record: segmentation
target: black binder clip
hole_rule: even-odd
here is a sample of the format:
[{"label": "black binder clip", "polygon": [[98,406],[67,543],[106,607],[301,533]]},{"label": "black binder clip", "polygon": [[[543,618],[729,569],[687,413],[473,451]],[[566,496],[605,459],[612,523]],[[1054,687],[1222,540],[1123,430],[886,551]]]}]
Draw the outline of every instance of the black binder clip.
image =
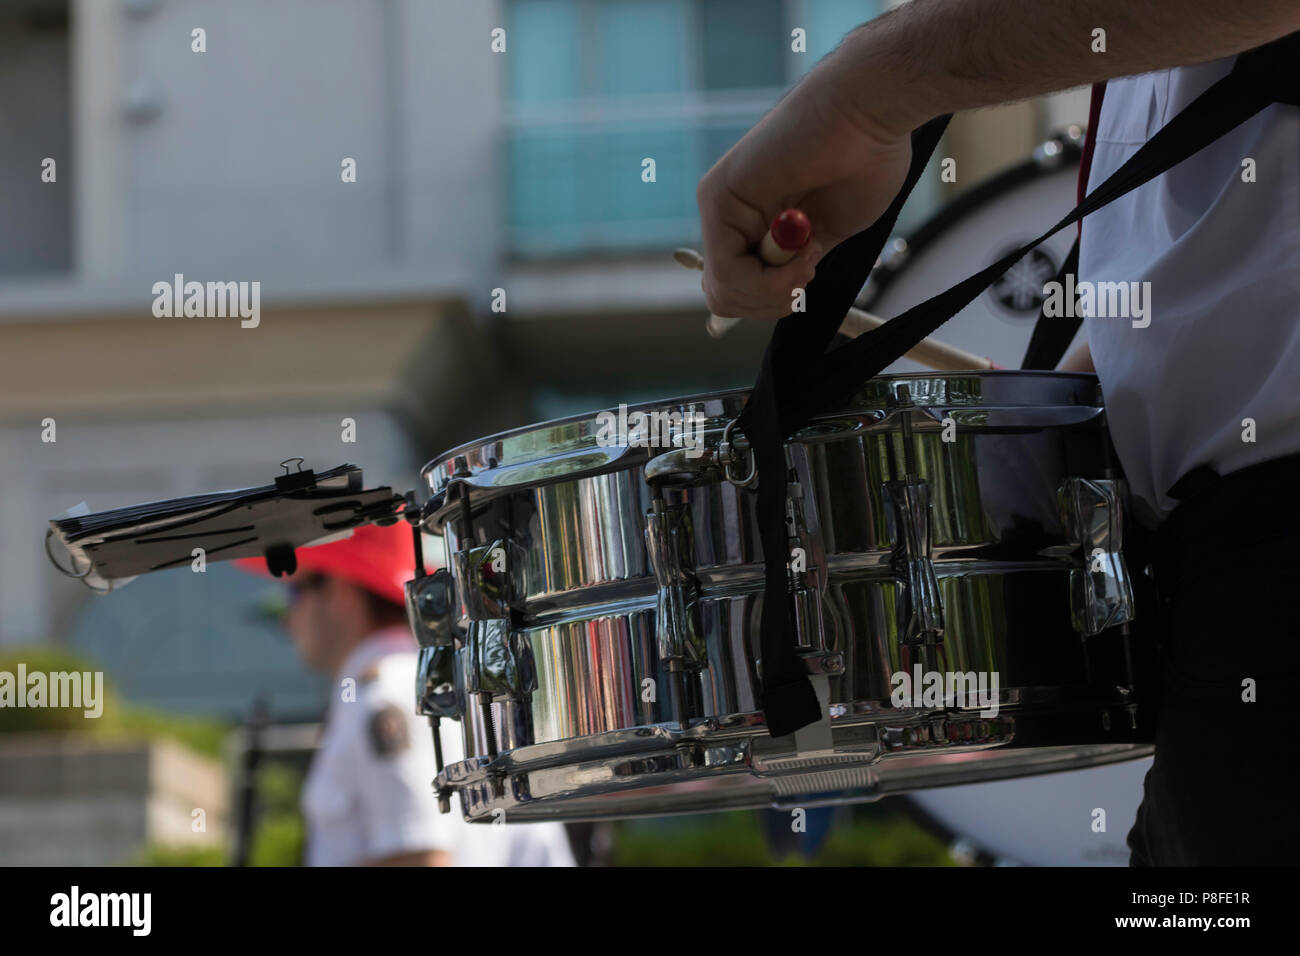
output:
[{"label": "black binder clip", "polygon": [[[305,458],[299,457],[292,457],[281,462],[281,467],[285,468],[285,474],[275,478],[275,485],[278,491],[287,492],[315,486],[314,470],[301,468]],[[290,472],[289,465],[296,462],[298,466],[296,472]]]}]

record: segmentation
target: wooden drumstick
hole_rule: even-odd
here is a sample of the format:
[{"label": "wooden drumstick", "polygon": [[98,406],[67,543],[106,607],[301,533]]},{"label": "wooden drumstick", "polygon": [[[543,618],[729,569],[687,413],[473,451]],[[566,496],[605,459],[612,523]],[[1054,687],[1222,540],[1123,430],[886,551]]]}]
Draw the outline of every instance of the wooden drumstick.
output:
[{"label": "wooden drumstick", "polygon": [[[935,370],[951,370],[990,369],[998,367],[989,359],[928,337],[903,356]],[[887,320],[851,306],[838,331],[844,335],[854,338],[883,324]],[[710,335],[719,339],[743,319],[710,315],[706,327]],[[673,252],[675,261],[684,267],[703,271],[703,258],[695,249],[679,248]]]},{"label": "wooden drumstick", "polygon": [[[783,211],[774,218],[759,244],[758,253],[765,264],[775,266],[784,265],[793,259],[804,246],[811,234],[811,225],[807,216],[800,210],[792,208]],[[706,329],[713,338],[721,338],[743,319],[733,317],[722,317],[711,314],[706,321]],[[703,261],[699,254],[690,249],[679,249],[673,253],[678,262],[687,267],[703,270]],[[681,255],[694,256],[694,261],[684,261]]]}]

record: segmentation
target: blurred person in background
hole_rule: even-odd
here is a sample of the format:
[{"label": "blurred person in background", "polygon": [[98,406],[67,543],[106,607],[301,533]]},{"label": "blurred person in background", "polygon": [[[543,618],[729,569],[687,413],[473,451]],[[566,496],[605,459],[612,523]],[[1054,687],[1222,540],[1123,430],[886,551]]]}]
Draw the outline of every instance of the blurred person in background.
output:
[{"label": "blurred person in background", "polygon": [[[411,528],[404,522],[385,528],[363,525],[347,539],[297,550],[297,570],[286,579],[290,598],[286,626],[299,655],[306,666],[333,679],[324,732],[303,789],[302,806],[307,832],[305,863],[312,866],[369,865],[446,866],[574,866],[574,860],[562,823],[469,825],[456,813],[440,814],[431,786],[436,771],[429,725],[413,709],[418,654],[405,612],[403,584],[412,574]],[[449,764],[462,758],[458,726],[441,734],[444,758]],[[236,561],[243,570],[266,574],[265,562],[261,558]]]}]

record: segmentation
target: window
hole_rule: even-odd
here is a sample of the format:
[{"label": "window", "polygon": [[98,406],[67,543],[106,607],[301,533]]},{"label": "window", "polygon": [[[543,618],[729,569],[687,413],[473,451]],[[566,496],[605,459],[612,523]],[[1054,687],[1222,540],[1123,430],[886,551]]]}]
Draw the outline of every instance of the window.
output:
[{"label": "window", "polygon": [[[67,3],[50,1],[7,4],[0,11],[0,141],[5,145],[0,154],[0,220],[13,226],[0,231],[0,277],[68,274],[72,265],[71,185],[75,166],[69,161],[72,117],[70,52]],[[47,159],[54,159],[55,182],[44,181]]]},{"label": "window", "polygon": [[[508,7],[509,56],[503,58],[510,104],[506,136],[507,247],[524,258],[652,249],[699,240],[694,196],[697,179],[779,99],[791,81],[837,45],[846,32],[879,12],[883,0],[513,0]],[[793,54],[789,45],[794,25],[808,30],[808,54]],[[654,159],[655,182],[643,182],[643,160]]]}]

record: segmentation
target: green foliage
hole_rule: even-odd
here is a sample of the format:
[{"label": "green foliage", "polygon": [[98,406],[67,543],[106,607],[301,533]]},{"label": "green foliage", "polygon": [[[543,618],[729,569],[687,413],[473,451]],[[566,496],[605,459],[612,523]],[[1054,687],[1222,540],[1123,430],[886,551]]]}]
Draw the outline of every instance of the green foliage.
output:
[{"label": "green foliage", "polygon": [[226,862],[224,849],[217,846],[173,846],[157,844],[151,844],[146,846],[128,862],[130,866],[169,867],[223,866]]},{"label": "green foliage", "polygon": [[258,817],[249,856],[249,864],[255,866],[294,866],[301,865],[305,841],[305,826],[299,810],[300,795],[303,779],[298,771],[283,763],[269,762],[259,767],[257,773]]},{"label": "green foliage", "polygon": [[[305,839],[305,827],[299,811],[299,797],[303,775],[286,764],[271,762],[259,767],[257,775],[258,817],[249,853],[249,866],[280,867],[301,865]],[[228,851],[223,847],[197,847],[149,845],[130,861],[130,865],[167,867],[220,866],[229,865]],[[236,822],[232,819],[229,824],[232,828]]]},{"label": "green foliage", "polygon": [[[0,733],[54,733],[77,734],[98,742],[109,744],[167,739],[210,758],[221,760],[230,725],[207,719],[170,714],[126,703],[105,678],[102,687],[102,712],[98,718],[87,718],[84,707],[0,707]],[[98,665],[56,646],[38,646],[6,648],[0,654],[0,670],[18,676],[19,664],[24,665],[26,673],[95,672]],[[221,846],[166,845],[152,844],[144,847],[127,862],[132,866],[222,866],[226,861],[226,849]]]},{"label": "green foliage", "polygon": [[[612,862],[629,866],[800,866],[804,865],[863,866],[955,865],[942,842],[911,822],[876,806],[845,809],[818,854],[809,862],[796,855],[776,861],[768,850],[757,813],[733,812],[695,816],[668,821],[624,821],[616,824]],[[210,720],[167,714],[128,704],[105,682],[103,716],[88,720],[79,708],[0,708],[0,732],[83,732],[105,741],[168,738],[205,755],[220,759],[230,726]],[[249,855],[252,866],[292,866],[301,864],[305,830],[298,804],[302,775],[285,764],[269,762],[258,769],[259,818]],[[16,674],[19,661],[29,672],[94,671],[96,666],[56,646],[6,648],[0,655],[0,670]],[[149,845],[130,862],[144,866],[215,866],[227,862],[225,848]]]},{"label": "green foliage", "polygon": [[815,858],[807,861],[797,855],[775,860],[767,847],[757,812],[738,811],[687,818],[667,824],[662,821],[624,821],[615,825],[613,864],[624,866],[887,866],[942,866],[955,865],[943,842],[908,820],[885,811],[862,813],[842,812]]},{"label": "green foliage", "polygon": [[230,725],[206,719],[177,715],[129,705],[125,705],[117,709],[116,719],[97,721],[89,730],[93,736],[104,741],[142,739],[150,740],[168,739],[213,759],[222,760],[225,739],[232,729]]},{"label": "green foliage", "polygon": [[303,780],[303,775],[288,764],[280,762],[265,762],[258,767],[256,785],[259,808],[264,817],[297,813]]},{"label": "green foliage", "polygon": [[[102,691],[104,700],[101,717],[87,718],[82,707],[0,708],[0,733],[43,732],[71,732],[84,733],[104,742],[166,738],[212,758],[221,759],[224,740],[231,728],[228,724],[206,719],[170,714],[126,703],[105,678]],[[99,668],[91,662],[56,646],[36,645],[25,647],[6,648],[0,654],[0,670],[17,675],[20,662],[28,674],[39,672],[94,672]]]},{"label": "green foliage", "polygon": [[301,866],[305,842],[304,823],[297,813],[264,818],[257,828],[250,853],[250,865],[265,867]]},{"label": "green foliage", "polygon": [[[121,711],[120,699],[105,679],[103,686],[103,715],[98,718],[87,718],[82,707],[0,707],[0,733],[89,731],[100,724],[112,714]],[[8,672],[17,682],[20,665],[25,666],[26,674],[60,672],[93,672],[98,669],[88,661],[57,647],[45,645],[0,649],[0,672]],[[18,693],[24,693],[26,688],[18,687]]]}]

